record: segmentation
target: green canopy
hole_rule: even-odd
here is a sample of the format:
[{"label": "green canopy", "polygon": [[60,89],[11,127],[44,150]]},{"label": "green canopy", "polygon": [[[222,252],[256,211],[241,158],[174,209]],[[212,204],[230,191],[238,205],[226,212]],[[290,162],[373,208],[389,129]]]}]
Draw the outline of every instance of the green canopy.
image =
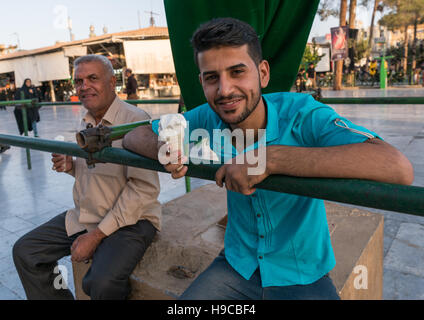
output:
[{"label": "green canopy", "polygon": [[261,41],[264,59],[269,61],[271,69],[271,79],[267,88],[263,92],[289,91],[294,81],[317,9],[320,0],[164,0],[168,27],[176,72],[182,95],[188,110],[206,102],[203,92],[198,79],[198,69],[194,62],[193,51],[190,42],[193,33],[199,25],[213,18],[222,17],[233,17],[249,23],[257,32]]}]

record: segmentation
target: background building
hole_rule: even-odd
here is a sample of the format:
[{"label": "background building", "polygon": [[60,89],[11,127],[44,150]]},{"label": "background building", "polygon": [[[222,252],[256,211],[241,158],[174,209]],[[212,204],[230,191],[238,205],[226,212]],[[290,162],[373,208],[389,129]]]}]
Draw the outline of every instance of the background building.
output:
[{"label": "background building", "polygon": [[90,38],[66,42],[59,42],[52,46],[31,50],[16,51],[0,55],[0,88],[3,90],[22,86],[24,78],[31,78],[33,84],[39,88],[43,100],[61,101],[68,100],[73,93],[72,77],[73,69],[73,62],[77,57],[89,54],[100,54],[105,56],[112,62],[117,80],[117,91],[120,96],[127,97],[124,93],[125,81],[123,75],[126,68],[131,68],[136,76],[139,84],[139,95],[146,98],[166,96],[178,96],[179,92],[169,39],[168,29],[164,27],[155,27],[151,27],[128,31],[97,36],[90,29]]}]

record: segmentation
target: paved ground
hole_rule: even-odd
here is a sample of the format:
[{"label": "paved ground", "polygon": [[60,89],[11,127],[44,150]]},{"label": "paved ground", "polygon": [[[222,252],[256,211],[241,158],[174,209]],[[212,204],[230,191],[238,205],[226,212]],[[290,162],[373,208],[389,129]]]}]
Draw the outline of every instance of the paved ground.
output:
[{"label": "paved ground", "polygon": [[[59,174],[51,171],[50,154],[31,150],[32,170],[28,171],[26,165],[26,154],[24,149],[12,148],[0,156],[0,299],[25,299],[25,294],[15,270],[11,256],[11,250],[14,242],[22,235],[61,212],[72,206],[72,191],[73,178],[65,174]],[[384,299],[424,299],[424,217],[415,216],[386,211],[367,209],[382,213],[385,218],[384,243]],[[424,150],[424,106],[402,105],[379,106],[359,105],[334,105],[333,107],[342,115],[361,125],[379,133],[384,139],[398,148],[406,154],[414,165],[415,173],[414,186],[424,186],[424,158],[421,154]],[[40,110],[42,120],[39,124],[39,133],[42,138],[53,139],[59,135],[63,135],[67,141],[73,141],[81,113],[80,107],[45,107]],[[391,89],[383,92],[376,88],[367,90],[347,90],[340,92],[324,91],[324,96],[424,96],[424,89]],[[161,187],[160,201],[164,203],[185,193],[184,180],[171,180],[168,174],[160,173]],[[5,111],[0,110],[0,133],[17,134],[17,129],[13,114],[13,107]],[[58,263],[68,269],[68,286],[73,290],[72,268],[69,258],[64,258]],[[191,187],[195,188],[208,182],[193,178]],[[164,105],[149,106],[154,113],[164,109]],[[171,106],[168,112],[177,107]]]}]

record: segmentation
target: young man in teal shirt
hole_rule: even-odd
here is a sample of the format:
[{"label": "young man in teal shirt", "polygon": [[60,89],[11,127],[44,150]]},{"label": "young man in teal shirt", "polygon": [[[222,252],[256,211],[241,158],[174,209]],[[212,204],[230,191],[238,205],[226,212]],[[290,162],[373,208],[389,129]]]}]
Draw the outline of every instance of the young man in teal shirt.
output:
[{"label": "young man in teal shirt", "polygon": [[[331,244],[323,200],[257,189],[253,187],[273,173],[301,177],[352,178],[373,180],[390,183],[411,184],[413,180],[413,169],[406,157],[371,131],[356,125],[339,115],[331,108],[316,101],[310,95],[290,93],[261,94],[261,89],[267,86],[270,75],[269,63],[263,59],[257,34],[249,24],[230,18],[218,18],[203,24],[194,34],[192,41],[196,62],[200,70],[199,79],[203,88],[207,103],[183,114],[189,125],[189,134],[197,129],[206,129],[210,136],[210,146],[221,159],[228,159],[216,173],[216,184],[228,190],[228,222],[225,237],[225,249],[182,295],[181,299],[339,299],[328,273],[336,264]],[[124,138],[124,147],[147,157],[158,159],[158,123],[154,122],[151,127],[138,127]],[[171,150],[167,161],[163,163],[173,178],[181,178],[187,173],[186,158],[179,153]],[[226,135],[215,136],[214,132],[225,129],[229,132],[242,132],[246,138],[253,131],[253,141],[241,150],[230,138],[222,149],[216,147]],[[261,152],[265,155],[265,167],[259,173],[251,174],[251,169],[258,166],[261,156],[256,164],[247,160]]]}]

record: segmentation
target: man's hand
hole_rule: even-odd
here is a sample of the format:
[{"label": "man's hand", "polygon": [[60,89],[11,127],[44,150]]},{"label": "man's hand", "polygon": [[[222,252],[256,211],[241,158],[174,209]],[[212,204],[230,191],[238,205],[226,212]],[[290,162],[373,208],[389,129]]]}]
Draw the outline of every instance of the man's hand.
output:
[{"label": "man's hand", "polygon": [[[232,159],[218,169],[215,176],[216,183],[219,187],[223,187],[224,183],[227,190],[241,193],[245,195],[252,195],[256,190],[255,185],[261,182],[271,174],[266,165],[266,159],[261,159],[261,157],[251,157],[258,153],[258,149],[239,155]],[[260,151],[264,151],[266,149],[261,149],[258,154],[260,155]],[[252,159],[259,160],[256,162],[252,161]]]},{"label": "man's hand", "polygon": [[167,171],[171,173],[172,178],[177,179],[183,177],[187,173],[188,167],[183,164],[188,162],[188,158],[182,155],[182,150],[171,150],[169,145],[162,143],[158,143],[158,157],[159,161],[164,167]]},{"label": "man's hand", "polygon": [[72,156],[57,154],[53,153],[51,161],[53,162],[53,166],[52,169],[58,172],[67,172],[71,170],[72,170],[73,166]]},{"label": "man's hand", "polygon": [[71,260],[74,262],[80,262],[88,260],[92,257],[99,244],[101,243],[102,239],[107,236],[98,228],[97,228],[89,232],[79,236],[73,243],[71,247]]}]

